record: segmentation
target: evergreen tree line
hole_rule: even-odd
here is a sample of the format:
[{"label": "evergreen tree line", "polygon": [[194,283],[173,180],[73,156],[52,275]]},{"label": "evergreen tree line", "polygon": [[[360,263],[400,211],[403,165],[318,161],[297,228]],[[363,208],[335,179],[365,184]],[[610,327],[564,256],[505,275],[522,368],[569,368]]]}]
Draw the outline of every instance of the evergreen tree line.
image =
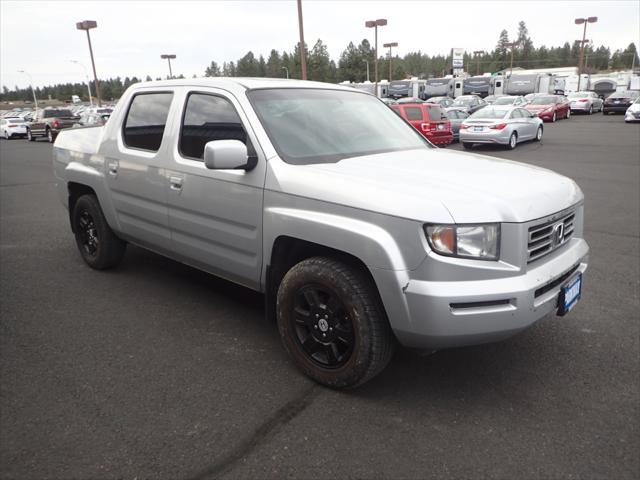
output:
[{"label": "evergreen tree line", "polygon": [[[502,30],[494,50],[477,55],[465,52],[464,59],[465,70],[471,74],[500,71],[511,66],[511,50],[508,45],[513,41],[518,42],[513,52],[513,66],[527,69],[578,66],[580,53],[580,42],[567,43],[558,47],[535,47],[524,21],[520,21],[517,35],[512,41],[506,30]],[[367,63],[370,71],[369,80],[374,81],[374,49],[367,39],[363,39],[357,46],[351,41],[343,51],[337,62],[331,59],[326,44],[319,38],[311,49],[305,46],[308,80],[335,83],[345,81],[362,82],[367,79]],[[272,50],[266,60],[262,54],[257,57],[251,50],[240,59],[219,64],[213,60],[205,69],[204,76],[301,78],[299,47],[297,44],[291,52]],[[451,73],[451,55],[431,55],[418,51],[409,53],[401,57],[396,55],[391,58],[391,78],[396,80],[414,76],[420,78],[438,77]],[[635,44],[631,43],[627,48],[612,52],[608,46],[585,45],[585,72],[592,73],[607,70],[619,70],[640,67],[640,61]],[[84,99],[88,99],[86,83],[66,83],[36,89],[37,98],[71,99],[71,95],[77,95]],[[117,78],[100,81],[101,97],[106,100],[118,99],[128,86],[139,81],[136,77]],[[10,90],[4,85],[0,100],[29,100],[33,97],[30,88]],[[389,79],[389,53],[379,52],[378,79]],[[95,87],[91,81],[94,97]],[[145,80],[150,81],[151,77],[147,76]]]}]

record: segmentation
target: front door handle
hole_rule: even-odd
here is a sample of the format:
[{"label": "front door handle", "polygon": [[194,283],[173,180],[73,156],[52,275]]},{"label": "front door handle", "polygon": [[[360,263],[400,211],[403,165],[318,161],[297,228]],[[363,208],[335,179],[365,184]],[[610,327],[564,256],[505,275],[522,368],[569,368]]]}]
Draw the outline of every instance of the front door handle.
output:
[{"label": "front door handle", "polygon": [[170,185],[170,189],[176,191],[181,191],[183,182],[183,178],[176,176],[170,176],[169,181]]},{"label": "front door handle", "polygon": [[113,176],[117,176],[118,170],[118,163],[114,161],[108,163],[108,170],[109,174]]}]

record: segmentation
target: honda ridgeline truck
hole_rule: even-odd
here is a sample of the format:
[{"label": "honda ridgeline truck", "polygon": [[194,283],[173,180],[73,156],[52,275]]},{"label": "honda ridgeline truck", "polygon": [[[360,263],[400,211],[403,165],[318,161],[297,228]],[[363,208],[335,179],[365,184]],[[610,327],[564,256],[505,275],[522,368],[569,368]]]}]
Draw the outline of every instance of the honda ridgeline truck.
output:
[{"label": "honda ridgeline truck", "polygon": [[587,267],[588,247],[583,237],[583,193],[573,180],[545,169],[485,156],[438,149],[373,95],[337,85],[291,80],[211,78],[141,83],[128,88],[105,126],[61,131],[54,145],[54,170],[61,202],[68,208],[71,229],[84,262],[98,270],[117,266],[129,242],[266,294],[266,312],[275,317],[285,349],[298,367],[317,382],[334,388],[353,387],[371,379],[388,364],[397,343],[413,349],[434,350],[501,340],[516,334],[552,312],[564,316],[581,296],[582,275]]}]

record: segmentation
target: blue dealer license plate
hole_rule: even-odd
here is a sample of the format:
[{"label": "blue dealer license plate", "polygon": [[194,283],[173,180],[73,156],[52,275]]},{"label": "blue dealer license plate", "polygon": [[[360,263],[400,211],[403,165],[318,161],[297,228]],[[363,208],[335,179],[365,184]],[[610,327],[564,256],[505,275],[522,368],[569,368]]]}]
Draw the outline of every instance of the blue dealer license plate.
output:
[{"label": "blue dealer license plate", "polygon": [[559,301],[558,315],[562,316],[570,311],[581,297],[581,292],[582,276],[581,274],[574,278],[566,285],[561,289]]}]

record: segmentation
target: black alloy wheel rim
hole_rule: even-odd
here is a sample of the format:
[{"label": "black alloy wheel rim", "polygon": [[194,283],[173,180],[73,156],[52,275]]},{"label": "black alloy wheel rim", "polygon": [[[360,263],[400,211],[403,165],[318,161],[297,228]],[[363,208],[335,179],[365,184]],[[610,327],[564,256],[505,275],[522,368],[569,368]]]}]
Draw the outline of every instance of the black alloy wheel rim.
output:
[{"label": "black alloy wheel rim", "polygon": [[83,210],[79,216],[78,225],[78,232],[80,236],[82,247],[85,253],[91,256],[95,256],[97,253],[99,245],[99,241],[94,220],[87,210]]},{"label": "black alloy wheel rim", "polygon": [[343,303],[334,292],[325,287],[316,284],[304,286],[296,292],[292,308],[292,326],[295,338],[298,342],[303,352],[316,364],[324,368],[331,369],[339,368],[348,362],[354,350],[355,338],[352,320]]}]

